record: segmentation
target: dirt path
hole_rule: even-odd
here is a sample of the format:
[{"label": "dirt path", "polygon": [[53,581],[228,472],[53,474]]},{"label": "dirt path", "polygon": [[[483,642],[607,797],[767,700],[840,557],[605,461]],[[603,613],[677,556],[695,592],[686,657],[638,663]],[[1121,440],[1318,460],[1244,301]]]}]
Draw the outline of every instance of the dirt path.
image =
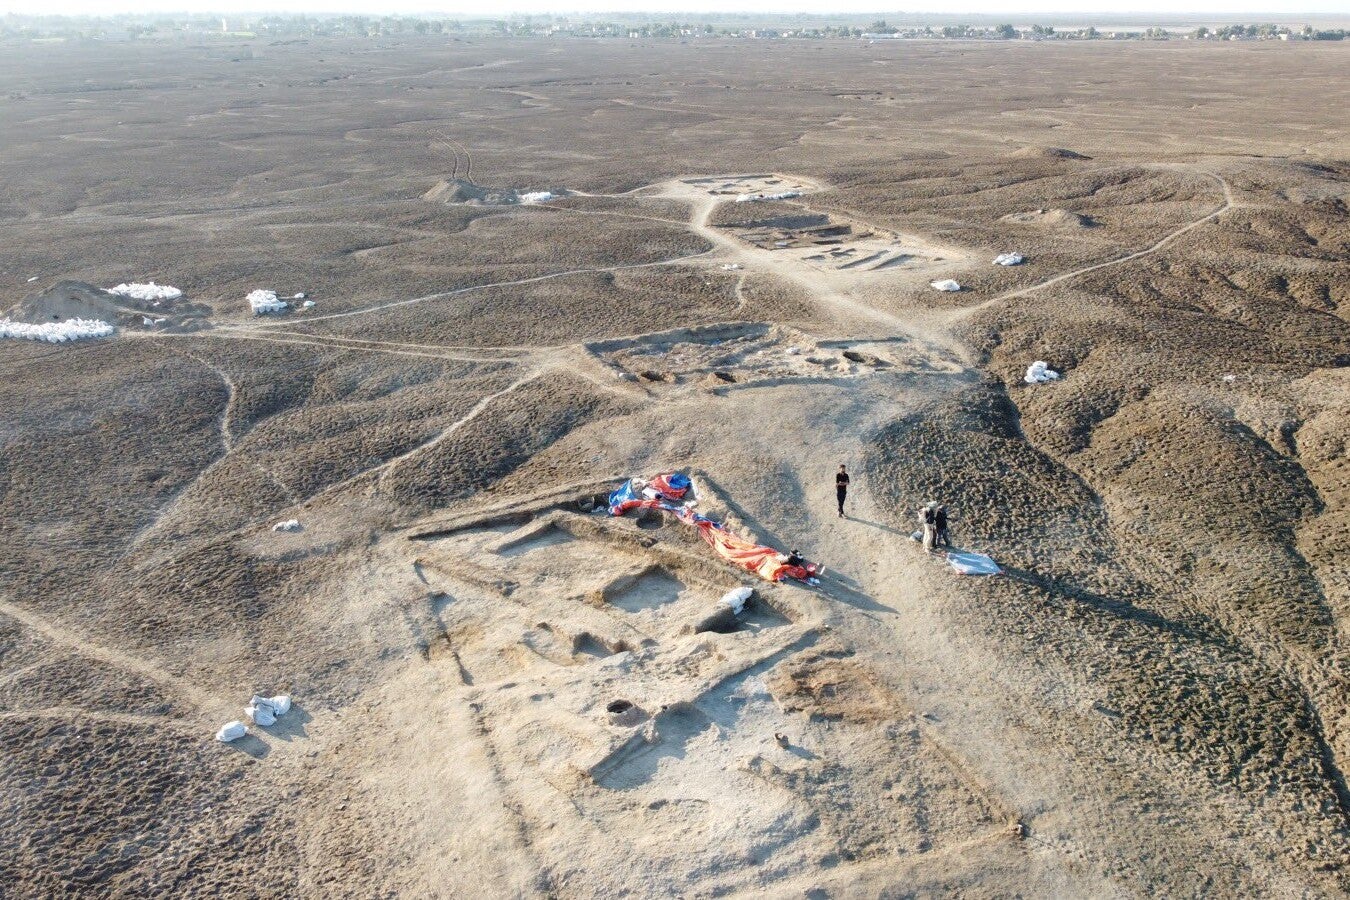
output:
[{"label": "dirt path", "polygon": [[519,378],[503,389],[483,397],[462,417],[449,425],[433,438],[405,452],[382,463],[378,466],[353,476],[326,489],[323,493],[327,493],[363,477],[374,475],[376,488],[381,486],[389,472],[401,464],[433,449],[476,418],[487,409],[492,402],[515,391],[538,378],[543,373],[537,369]]},{"label": "dirt path", "polygon": [[156,665],[126,652],[99,644],[72,630],[37,614],[24,609],[6,600],[0,599],[0,613],[10,617],[37,632],[47,639],[73,653],[123,670],[152,681],[202,711],[220,708],[227,705],[184,679],[170,673]]},{"label": "dirt path", "polygon": [[[478,291],[531,284],[577,275],[608,273],[677,264],[705,256],[710,250],[651,262],[574,269],[511,281],[471,286],[377,305],[349,311],[305,318],[306,323],[348,318],[450,297],[458,296]],[[263,330],[294,323],[281,321],[276,323],[261,322],[236,327]]]},{"label": "dirt path", "polygon": [[[239,387],[227,372],[207,359],[203,359],[192,352],[162,344],[165,349],[208,368],[223,382],[228,393],[224,407],[220,411],[220,443],[224,450],[218,460],[200,472],[203,476],[234,454],[236,446],[234,432],[231,422],[239,392]],[[288,484],[272,471],[257,460],[246,456],[246,461],[261,475],[279,488],[284,496],[293,502],[296,497]],[[155,529],[153,524],[141,534],[149,534]],[[155,526],[162,519],[156,515]]]},{"label": "dirt path", "polygon": [[403,345],[338,337],[318,336],[292,332],[276,332],[279,336],[258,333],[243,326],[222,326],[216,330],[195,332],[150,334],[128,333],[127,337],[160,340],[169,339],[188,340],[192,339],[239,340],[318,347],[323,349],[373,353],[465,362],[490,362],[513,363],[517,361],[514,357],[484,357],[440,351],[434,347],[427,349],[416,349],[427,345]]},{"label": "dirt path", "polygon": [[1214,221],[1223,214],[1238,205],[1233,196],[1231,185],[1218,174],[1201,170],[1202,174],[1214,180],[1222,189],[1224,198],[1221,204],[1211,212],[1172,231],[1145,249],[1106,261],[1086,266],[1057,275],[1027,287],[1016,289],[954,312],[947,320],[948,325],[962,321],[984,310],[1004,301],[1028,295],[1059,283],[1096,271],[1120,265],[1158,252],[1180,237],[1205,224]]}]

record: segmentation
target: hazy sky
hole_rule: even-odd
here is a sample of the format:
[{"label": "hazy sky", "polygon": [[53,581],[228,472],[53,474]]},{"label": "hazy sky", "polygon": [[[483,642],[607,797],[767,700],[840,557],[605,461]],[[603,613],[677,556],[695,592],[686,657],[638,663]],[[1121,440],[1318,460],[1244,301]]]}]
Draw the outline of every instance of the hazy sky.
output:
[{"label": "hazy sky", "polygon": [[1238,17],[1258,13],[1296,19],[1300,13],[1350,15],[1350,0],[1132,0],[1026,0],[1022,2],[992,2],[988,0],[846,0],[826,4],[805,0],[613,0],[398,0],[151,0],[0,0],[0,11],[31,14],[109,14],[121,12],[252,12],[261,11],[393,13],[433,13],[449,15],[531,13],[593,13],[619,10],[667,14],[680,20],[705,12],[807,12],[833,14],[895,12],[897,8],[954,15],[959,13],[1004,14],[1011,20],[1029,20],[1029,13],[1053,14],[1061,18],[1089,21],[1093,14],[1146,16],[1153,14]]}]

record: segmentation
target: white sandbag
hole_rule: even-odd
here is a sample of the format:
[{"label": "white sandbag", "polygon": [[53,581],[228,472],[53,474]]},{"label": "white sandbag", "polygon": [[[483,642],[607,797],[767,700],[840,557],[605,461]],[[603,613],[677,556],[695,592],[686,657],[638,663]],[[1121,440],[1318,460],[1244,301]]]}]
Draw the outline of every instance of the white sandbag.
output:
[{"label": "white sandbag", "polygon": [[157,285],[154,281],[144,283],[123,283],[111,288],[107,289],[109,293],[141,300],[175,300],[183,297],[183,292],[178,288],[166,285]]},{"label": "white sandbag", "polygon": [[260,701],[268,706],[276,717],[281,717],[290,711],[292,704],[292,700],[290,696],[284,694],[266,698],[254,697],[254,705],[257,705]]},{"label": "white sandbag", "polygon": [[227,743],[234,741],[243,737],[247,734],[247,728],[241,721],[235,720],[224,725],[216,734],[215,739],[220,742]]},{"label": "white sandbag", "polygon": [[291,519],[274,524],[272,528],[273,532],[299,532],[303,528],[297,519]]},{"label": "white sandbag", "polygon": [[309,300],[303,300],[302,307],[307,309],[316,306],[315,301]]},{"label": "white sandbag", "polygon": [[738,270],[742,268],[740,264],[734,263],[730,263],[721,265],[721,269],[727,271],[731,271]]},{"label": "white sandbag", "polygon": [[1056,380],[1060,378],[1060,373],[1050,369],[1045,361],[1037,360],[1029,366],[1024,377],[1024,381],[1029,384],[1036,384]]},{"label": "white sandbag", "polygon": [[1024,257],[1017,253],[1011,252],[998,255],[994,260],[994,264],[1001,266],[1015,266],[1024,263]]},{"label": "white sandbag", "polygon": [[753,594],[753,588],[743,586],[734,589],[723,595],[718,601],[719,605],[730,608],[734,614],[739,615]]},{"label": "white sandbag", "polygon": [[256,726],[266,727],[275,724],[276,718],[272,708],[266,704],[258,705],[251,704],[243,709],[245,714]]},{"label": "white sandbag", "polygon": [[519,202],[528,205],[544,203],[548,202],[556,197],[551,191],[540,191],[538,192],[528,192],[519,195]]},{"label": "white sandbag", "polygon": [[962,290],[961,285],[956,280],[947,279],[945,280],[939,280],[930,282],[930,286],[938,291],[949,292],[956,292]]},{"label": "white sandbag", "polygon": [[986,555],[967,551],[950,551],[947,555],[947,561],[956,572],[965,575],[995,575],[1002,574],[1002,570],[992,558]]},{"label": "white sandbag", "polygon": [[255,315],[266,314],[280,312],[286,309],[288,305],[286,301],[279,300],[275,291],[259,289],[250,292],[246,298]]}]

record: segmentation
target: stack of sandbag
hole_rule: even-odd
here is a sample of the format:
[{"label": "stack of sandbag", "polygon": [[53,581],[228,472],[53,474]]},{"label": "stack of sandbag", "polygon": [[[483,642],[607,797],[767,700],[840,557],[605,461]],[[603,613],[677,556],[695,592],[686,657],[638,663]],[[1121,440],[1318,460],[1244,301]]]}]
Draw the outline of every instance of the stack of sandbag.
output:
[{"label": "stack of sandbag", "polygon": [[275,724],[276,719],[285,715],[291,709],[291,698],[287,695],[279,695],[271,698],[254,695],[249,704],[244,710],[247,717],[257,726],[266,727]]},{"label": "stack of sandbag", "polygon": [[286,301],[279,300],[275,291],[259,289],[250,292],[246,298],[254,314],[258,315],[281,312],[285,310],[288,305]]},{"label": "stack of sandbag", "polygon": [[58,343],[106,337],[114,333],[115,327],[105,321],[75,318],[59,322],[32,324],[12,321],[8,318],[0,318],[0,338],[9,338]]},{"label": "stack of sandbag", "polygon": [[176,287],[165,285],[157,285],[153,280],[146,283],[123,283],[111,288],[107,289],[109,293],[145,301],[177,300],[183,296],[183,292]]}]

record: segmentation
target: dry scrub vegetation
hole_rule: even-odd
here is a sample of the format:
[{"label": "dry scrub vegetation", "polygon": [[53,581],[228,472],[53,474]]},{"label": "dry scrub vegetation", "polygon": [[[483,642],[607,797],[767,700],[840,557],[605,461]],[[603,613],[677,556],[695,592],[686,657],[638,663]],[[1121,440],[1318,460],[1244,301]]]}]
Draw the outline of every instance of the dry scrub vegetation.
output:
[{"label": "dry scrub vegetation", "polygon": [[[0,346],[0,859],[8,895],[371,896],[1343,895],[1350,887],[1350,576],[1350,384],[1350,99],[1344,46],[524,42],[381,39],[167,46],[143,54],[106,44],[10,47],[0,65],[4,309],[31,322],[100,304],[122,326],[114,339]],[[742,582],[677,523],[586,513],[619,478],[677,467],[695,471],[705,512],[828,567],[819,590],[762,585],[741,620],[716,611],[717,597]],[[916,506],[931,498],[952,509],[957,545],[993,554],[1007,576],[961,579],[910,541]],[[923,259],[873,268],[806,260],[844,225]],[[257,691],[292,693],[293,715],[230,746],[210,738]],[[545,205],[465,205],[433,189],[466,174],[501,191],[568,191]],[[782,172],[803,196],[743,205],[702,177]],[[181,307],[113,303],[91,288],[151,279],[185,290]],[[243,297],[256,287],[309,295],[315,307],[253,319]],[[831,475],[842,461],[855,473],[848,520],[835,517]],[[1065,375],[1050,385],[1021,380],[1036,358]],[[636,725],[609,717],[616,699],[636,707]],[[936,293],[932,277],[957,278],[964,291]],[[1009,249],[1028,259],[1016,268],[990,265]]]}]

